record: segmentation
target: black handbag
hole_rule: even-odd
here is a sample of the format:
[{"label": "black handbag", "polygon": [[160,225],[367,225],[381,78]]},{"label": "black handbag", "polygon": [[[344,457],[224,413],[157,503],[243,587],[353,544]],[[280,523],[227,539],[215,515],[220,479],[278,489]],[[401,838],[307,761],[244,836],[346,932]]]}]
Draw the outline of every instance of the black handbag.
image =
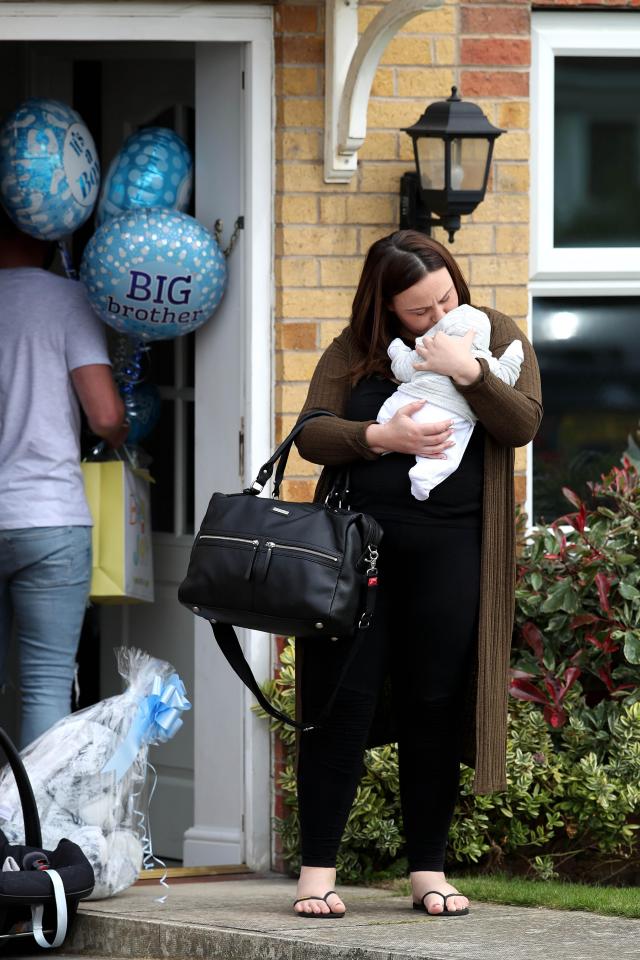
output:
[{"label": "black handbag", "polygon": [[[338,687],[372,619],[377,581],[377,558],[382,529],[371,516],[343,508],[339,485],[334,488],[325,503],[299,503],[279,500],[279,491],[293,440],[311,418],[336,415],[317,409],[303,416],[261,469],[251,487],[238,494],[214,493],[192,549],[187,575],[179,588],[179,601],[192,611],[210,621],[216,641],[225,657],[268,714],[289,725],[306,731],[318,725],[329,711]],[[232,625],[299,638],[324,637],[351,638],[351,649],[330,699],[314,723],[297,722],[276,709],[263,695],[247,662]],[[277,463],[272,499],[258,497],[271,476]]]},{"label": "black handbag", "polygon": [[0,872],[0,946],[23,938],[34,939],[41,948],[58,947],[63,943],[80,900],[89,896],[94,888],[94,871],[79,845],[62,838],[54,851],[43,850],[39,816],[33,792],[25,767],[15,747],[5,732],[0,727],[0,745],[12,769],[17,785],[24,821],[25,845],[10,843],[0,829],[0,867],[5,866]]}]

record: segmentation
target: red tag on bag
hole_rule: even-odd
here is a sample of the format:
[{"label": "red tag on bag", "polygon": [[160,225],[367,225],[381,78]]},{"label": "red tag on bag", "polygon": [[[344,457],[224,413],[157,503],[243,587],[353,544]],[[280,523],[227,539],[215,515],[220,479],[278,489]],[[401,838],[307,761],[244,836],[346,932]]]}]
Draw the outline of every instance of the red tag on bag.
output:
[{"label": "red tag on bag", "polygon": [[372,576],[368,578],[368,586],[370,587],[379,585],[378,584],[378,577],[376,576]]}]

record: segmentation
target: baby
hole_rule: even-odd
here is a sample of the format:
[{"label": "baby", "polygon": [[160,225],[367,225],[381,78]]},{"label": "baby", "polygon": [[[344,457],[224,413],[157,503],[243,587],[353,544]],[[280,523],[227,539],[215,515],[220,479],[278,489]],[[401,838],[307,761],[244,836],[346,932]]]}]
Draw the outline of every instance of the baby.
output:
[{"label": "baby", "polygon": [[[457,390],[450,377],[430,371],[416,370],[413,365],[424,361],[422,357],[397,337],[387,348],[393,374],[401,382],[396,391],[385,401],[377,415],[377,422],[384,423],[391,419],[398,409],[415,399],[427,399],[427,403],[412,416],[420,423],[453,420],[452,428],[455,445],[447,450],[447,460],[416,456],[416,464],[409,471],[412,495],[419,500],[426,500],[433,488],[452,473],[459,466],[467,446],[477,418],[462,394]],[[511,342],[499,360],[489,350],[491,326],[487,315],[469,305],[461,305],[447,313],[421,337],[416,338],[416,344],[422,344],[423,337],[432,337],[439,332],[462,337],[472,328],[476,331],[471,350],[473,357],[486,359],[492,373],[512,387],[517,381],[524,357],[521,342],[517,339]]]}]

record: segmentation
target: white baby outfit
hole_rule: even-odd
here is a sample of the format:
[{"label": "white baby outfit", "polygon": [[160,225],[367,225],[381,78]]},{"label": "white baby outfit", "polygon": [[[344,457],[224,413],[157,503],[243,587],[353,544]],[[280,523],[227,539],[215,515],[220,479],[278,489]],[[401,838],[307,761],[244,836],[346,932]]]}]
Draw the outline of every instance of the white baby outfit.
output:
[{"label": "white baby outfit", "polygon": [[[401,382],[396,391],[385,402],[378,413],[377,422],[384,423],[391,419],[398,409],[417,399],[427,399],[427,403],[411,417],[419,423],[429,423],[452,420],[452,438],[455,445],[446,450],[447,460],[417,456],[416,463],[409,472],[412,495],[419,500],[427,500],[432,489],[457,469],[466,449],[477,418],[462,394],[458,391],[450,377],[430,371],[415,370],[413,364],[423,362],[423,358],[397,337],[389,345],[388,352],[394,377]],[[472,357],[485,359],[492,373],[512,387],[517,381],[524,357],[521,342],[517,339],[511,342],[498,360],[489,351],[491,327],[489,318],[485,313],[469,305],[464,304],[450,311],[421,337],[416,338],[416,343],[421,344],[424,337],[434,337],[439,331],[451,336],[464,336],[471,328],[476,331],[471,350]]]}]

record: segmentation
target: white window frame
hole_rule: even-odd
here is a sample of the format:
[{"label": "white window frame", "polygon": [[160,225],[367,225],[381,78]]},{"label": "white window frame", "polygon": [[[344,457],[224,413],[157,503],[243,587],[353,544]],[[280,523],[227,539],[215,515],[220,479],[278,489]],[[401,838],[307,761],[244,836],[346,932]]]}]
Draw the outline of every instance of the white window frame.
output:
[{"label": "white window frame", "polygon": [[550,281],[564,279],[574,282],[574,291],[564,287],[563,293],[575,292],[577,286],[584,290],[584,280],[637,281],[640,288],[640,247],[622,248],[582,248],[554,247],[554,106],[555,57],[559,56],[626,57],[640,57],[640,23],[631,12],[593,12],[573,11],[532,13],[532,103],[531,132],[532,136],[531,239],[531,280]]}]

